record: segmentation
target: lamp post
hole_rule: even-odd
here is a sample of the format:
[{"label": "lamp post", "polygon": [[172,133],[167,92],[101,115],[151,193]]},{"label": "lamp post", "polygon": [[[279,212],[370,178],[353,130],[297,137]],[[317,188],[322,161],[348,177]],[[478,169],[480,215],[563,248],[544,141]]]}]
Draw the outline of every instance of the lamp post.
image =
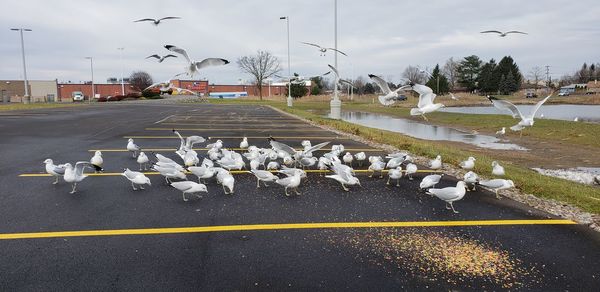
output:
[{"label": "lamp post", "polygon": [[122,91],[121,95],[125,96],[124,88],[123,71],[122,54],[124,47],[118,47],[120,48],[116,48],[120,51],[120,55],[121,71],[121,91]]},{"label": "lamp post", "polygon": [[12,31],[18,31],[20,32],[21,42],[22,60],[23,64],[24,79],[25,95],[24,93],[23,103],[27,104],[31,101],[30,100],[27,75],[26,68],[25,52],[24,43],[23,31],[32,31],[31,29],[23,28],[11,28]]},{"label": "lamp post", "polygon": [[289,16],[284,16],[279,18],[282,20],[286,20],[287,24],[287,47],[288,61],[287,59],[288,65],[288,89],[287,106],[292,108],[293,104],[293,100],[291,96],[291,77],[290,56],[290,39],[289,20]]},{"label": "lamp post", "polygon": [[[330,117],[333,119],[341,119],[341,107],[342,103],[338,96],[338,80],[335,80],[334,90],[334,94],[333,98],[330,103],[330,112],[331,110]],[[337,0],[334,0],[334,46],[335,50],[334,54],[335,58],[334,60],[335,68],[338,68],[338,64],[337,60],[338,55],[337,36]]]},{"label": "lamp post", "polygon": [[91,57],[85,57],[85,59],[89,59],[90,60],[91,76],[92,95],[88,100],[88,103],[91,103],[91,99],[95,97],[94,79],[93,68],[93,58]]}]

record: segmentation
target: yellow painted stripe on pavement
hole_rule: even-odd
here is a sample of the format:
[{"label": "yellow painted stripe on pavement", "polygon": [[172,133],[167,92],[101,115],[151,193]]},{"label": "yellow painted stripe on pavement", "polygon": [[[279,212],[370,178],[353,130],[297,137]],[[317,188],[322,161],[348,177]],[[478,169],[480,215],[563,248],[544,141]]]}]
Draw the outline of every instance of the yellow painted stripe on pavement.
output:
[{"label": "yellow painted stripe on pavement", "polygon": [[[273,138],[278,139],[304,139],[302,140],[311,139],[326,139],[347,140],[351,139],[340,136],[285,136],[272,136]],[[245,137],[249,139],[266,139],[270,136],[211,136],[210,139],[241,139]],[[130,139],[128,138],[139,139],[180,139],[176,136],[123,136],[123,138]],[[186,136],[181,135],[185,138]]]},{"label": "yellow painted stripe on pavement", "polygon": [[145,130],[152,131],[172,131],[173,129],[177,131],[251,131],[262,132],[281,131],[290,132],[290,131],[313,132],[329,132],[328,130],[320,129],[305,129],[301,128],[297,129],[283,128],[277,129],[269,128],[271,129],[249,128],[145,128]]},{"label": "yellow painted stripe on pavement", "polygon": [[[355,151],[376,152],[384,152],[384,150],[373,148],[345,148],[345,151]],[[144,148],[143,151],[150,152],[161,152],[176,151],[178,148]],[[87,152],[93,152],[97,151],[106,152],[129,152],[129,150],[123,149],[91,149]],[[238,148],[227,148],[228,150],[241,151],[245,151],[248,149]],[[199,151],[206,151],[210,148],[195,148],[192,150]],[[331,149],[320,149],[319,151],[328,151]],[[295,148],[295,150],[303,150],[303,148]]]},{"label": "yellow painted stripe on pavement", "polygon": [[[102,173],[86,173],[85,175],[92,177],[93,176],[121,176],[122,173],[114,172],[106,172]],[[18,176],[21,177],[48,177],[52,175],[45,173],[25,173]],[[234,175],[241,174],[250,174],[250,172],[245,170],[233,170],[229,172]],[[326,170],[317,170],[311,169],[313,170],[305,170],[305,172],[310,173],[329,173],[332,171]],[[433,170],[417,170],[418,173],[441,173],[441,171]],[[364,169],[362,170],[354,170],[355,173],[371,173],[371,171]],[[141,172],[147,175],[159,175],[159,172],[147,171],[149,172]],[[278,173],[278,171],[273,170],[269,172]],[[383,174],[389,171],[387,170],[383,170]],[[191,174],[190,172],[186,172],[186,174]],[[406,170],[402,170],[402,172],[406,172]],[[379,174],[379,172],[376,173]]]},{"label": "yellow painted stripe on pavement", "polygon": [[395,228],[418,227],[453,227],[476,226],[495,226],[518,225],[571,225],[576,223],[570,220],[554,219],[545,219],[543,220],[492,220],[438,221],[374,222],[338,222],[304,223],[262,224],[236,225],[208,226],[190,227],[156,228],[126,229],[65,231],[18,233],[0,233],[0,240],[75,237],[108,236],[131,235],[146,235],[169,234],[242,231],[279,230],[308,229],[358,228]]}]

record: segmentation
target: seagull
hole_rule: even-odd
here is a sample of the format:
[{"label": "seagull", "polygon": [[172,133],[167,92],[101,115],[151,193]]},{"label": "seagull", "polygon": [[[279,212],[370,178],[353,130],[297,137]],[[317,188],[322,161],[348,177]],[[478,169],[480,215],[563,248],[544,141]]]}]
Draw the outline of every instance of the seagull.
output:
[{"label": "seagull", "polygon": [[398,92],[407,88],[411,85],[402,86],[392,91],[389,87],[388,83],[380,77],[372,74],[367,75],[378,85],[382,92],[383,92],[384,96],[378,96],[379,102],[385,106],[389,106],[393,104],[397,101],[399,96]]},{"label": "seagull", "polygon": [[506,127],[502,127],[502,129],[496,132],[496,135],[505,135],[506,131]]},{"label": "seagull", "polygon": [[149,21],[153,22],[154,25],[157,26],[159,25],[161,21],[165,20],[174,19],[181,19],[181,17],[177,17],[169,16],[168,17],[164,17],[159,19],[146,18],[142,19],[140,19],[133,22],[140,22]]},{"label": "seagull", "polygon": [[380,178],[383,178],[383,170],[385,169],[386,165],[386,163],[382,161],[377,160],[373,162],[372,162],[370,166],[367,169],[373,173],[368,177],[373,177],[373,176],[377,170],[378,171],[380,172]]},{"label": "seagull", "polygon": [[467,191],[476,190],[476,184],[479,183],[479,178],[477,174],[472,171],[468,171],[464,176],[463,179],[467,185],[473,187],[470,189],[468,186]]},{"label": "seagull", "polygon": [[577,118],[576,116],[573,121],[576,122],[580,121],[579,120],[578,116]]},{"label": "seagull", "polygon": [[144,190],[143,185],[146,184],[150,186],[151,186],[151,182],[149,178],[144,175],[143,173],[129,170],[127,167],[121,175],[128,179],[131,183],[132,187],[134,191],[138,189],[135,186],[136,184],[139,185],[140,189]]},{"label": "seagull", "polygon": [[495,30],[490,30],[486,31],[483,31],[479,33],[494,33],[498,34],[499,37],[505,37],[509,34],[527,34],[527,33],[519,31],[511,31],[503,32]]},{"label": "seagull", "polygon": [[59,177],[64,175],[65,173],[66,166],[64,164],[58,165],[54,164],[52,159],[47,159],[43,162],[45,165],[45,169],[47,173],[55,177],[55,181],[51,184],[58,184],[59,178]]},{"label": "seagull", "polygon": [[452,100],[459,100],[459,97],[454,95],[454,94],[450,92],[451,93],[449,93]]},{"label": "seagull", "polygon": [[347,54],[341,51],[334,48],[331,48],[323,47],[319,45],[311,43],[303,42],[301,42],[301,43],[312,46],[316,47],[319,49],[320,53],[321,56],[325,56],[325,55],[328,49],[329,50],[335,51],[345,56],[347,56]]},{"label": "seagull", "polygon": [[268,187],[269,186],[265,183],[268,182],[273,182],[279,179],[279,178],[269,171],[264,170],[252,169],[250,172],[256,176],[257,180],[257,188],[261,187],[260,186],[260,185],[261,180],[266,187]]},{"label": "seagull", "polygon": [[184,201],[188,201],[188,200],[185,195],[188,194],[196,193],[196,196],[201,199],[201,196],[197,194],[197,193],[202,192],[207,192],[207,189],[205,185],[190,181],[182,181],[180,182],[174,182],[170,184],[173,187],[181,191],[182,191],[183,202]]},{"label": "seagull", "polygon": [[334,74],[335,75],[335,79],[336,83],[342,84],[346,84],[352,87],[354,87],[352,83],[349,80],[343,79],[342,80],[337,69],[331,65],[328,64],[329,67]]},{"label": "seagull", "polygon": [[204,164],[201,166],[194,166],[188,167],[188,170],[193,174],[198,177],[199,183],[205,183],[202,180],[210,178],[214,176],[216,172],[215,171],[212,166],[204,165]]},{"label": "seagull", "polygon": [[65,163],[65,172],[63,178],[67,183],[72,183],[73,187],[72,188],[71,194],[75,193],[76,191],[77,184],[87,177],[84,173],[85,167],[93,167],[90,163],[86,161],[80,161],[75,164],[75,168],[69,163]]},{"label": "seagull", "polygon": [[425,189],[434,188],[436,184],[437,184],[440,182],[442,175],[434,174],[432,174],[424,177],[419,185],[420,189]]},{"label": "seagull", "polygon": [[390,181],[391,179],[395,179],[397,183],[396,186],[400,186],[399,181],[400,183],[400,179],[402,176],[402,167],[400,166],[396,167],[396,168],[389,170],[388,175],[388,180],[386,184],[389,185],[390,185]]},{"label": "seagull", "polygon": [[184,57],[187,62],[189,63],[187,69],[186,67],[186,72],[188,76],[193,77],[194,74],[198,73],[199,70],[210,66],[214,66],[225,65],[229,63],[229,61],[225,59],[219,58],[208,58],[203,60],[199,62],[195,62],[190,59],[187,53],[184,49],[171,45],[165,45],[164,47],[170,51],[179,54]]},{"label": "seagull", "polygon": [[408,176],[409,180],[413,180],[413,179],[412,175],[417,172],[417,165],[412,163],[409,163],[406,167],[406,175]]},{"label": "seagull", "polygon": [[157,165],[153,165],[152,169],[158,172],[163,176],[165,177],[165,182],[166,180],[167,184],[171,184],[172,183],[170,179],[174,179],[175,178],[179,179],[184,180],[186,179],[186,175],[181,171],[175,168],[167,167]]},{"label": "seagull", "polygon": [[474,168],[476,159],[474,157],[470,157],[465,161],[460,162],[460,167],[466,170],[470,170]]},{"label": "seagull", "polygon": [[268,163],[266,169],[269,170],[278,170],[280,167],[279,163],[275,161],[272,161]]},{"label": "seagull", "polygon": [[528,115],[524,116],[516,106],[512,103],[508,101],[498,99],[492,96],[488,96],[488,98],[497,109],[504,110],[508,110],[512,112],[513,118],[520,118],[521,120],[518,124],[511,127],[510,129],[514,131],[520,131],[527,127],[533,126],[534,122],[534,118],[536,113],[539,109],[554,93],[552,93],[542,100],[540,101],[533,107]]},{"label": "seagull", "polygon": [[131,138],[129,138],[128,141],[127,147],[126,147],[128,151],[132,152],[132,157],[134,157],[135,159],[137,151],[139,151],[142,149],[137,145],[135,144],[133,139]]},{"label": "seagull", "polygon": [[206,141],[207,140],[203,137],[195,135],[189,136],[184,139],[179,132],[174,129],[171,131],[178,136],[180,140],[180,144],[179,148],[176,152],[179,156],[183,158],[187,152],[188,152],[193,150],[193,146],[198,143],[202,143]]},{"label": "seagull", "polygon": [[275,184],[276,183],[284,187],[285,194],[286,196],[290,196],[287,191],[288,188],[291,188],[295,190],[296,195],[300,195],[300,194],[297,189],[301,181],[301,173],[296,171],[295,171],[293,175],[282,178],[275,180]]},{"label": "seagull", "polygon": [[429,194],[437,197],[442,200],[446,202],[446,207],[448,210],[448,203],[454,213],[458,213],[453,206],[453,201],[457,201],[462,199],[466,193],[466,185],[464,181],[459,181],[455,187],[448,187],[440,189],[431,188],[426,192]]},{"label": "seagull", "polygon": [[435,170],[441,169],[442,167],[442,159],[440,155],[437,155],[436,158],[430,161],[430,169]]},{"label": "seagull", "polygon": [[420,115],[427,121],[429,120],[425,116],[426,113],[430,113],[436,111],[445,106],[440,103],[433,103],[435,98],[436,98],[436,94],[434,94],[432,89],[424,85],[412,83],[410,85],[411,89],[419,94],[419,101],[416,108],[412,108],[410,112],[411,115]]},{"label": "seagull", "polygon": [[154,54],[149,56],[145,58],[147,59],[152,58],[156,58],[158,61],[158,63],[161,63],[166,59],[170,57],[177,58],[177,56],[170,54],[164,55],[166,56],[161,56],[157,54]]},{"label": "seagull", "polygon": [[248,148],[249,145],[247,137],[243,137],[243,139],[241,143],[240,141],[240,145],[239,145],[241,149],[245,149]]},{"label": "seagull", "polygon": [[225,194],[233,194],[234,192],[234,186],[235,180],[234,178],[229,171],[223,168],[220,168],[216,167],[214,168],[213,168],[216,172],[217,183],[222,185],[223,190]]},{"label": "seagull", "polygon": [[99,172],[103,171],[102,164],[103,166],[103,160],[101,151],[95,151],[95,152],[94,156],[90,159],[90,164],[94,167],[95,171],[95,172]]},{"label": "seagull", "polygon": [[366,160],[366,156],[365,152],[359,152],[354,155],[354,157],[357,161],[359,164],[359,166],[362,166],[363,162]]},{"label": "seagull", "polygon": [[337,161],[332,164],[331,170],[333,171],[334,175],[327,175],[324,177],[333,179],[341,183],[342,187],[345,191],[350,191],[345,185],[357,185],[361,186],[360,182],[358,178],[352,175],[352,168],[342,164]]},{"label": "seagull", "polygon": [[491,179],[493,180],[481,181],[478,184],[484,187],[495,191],[496,197],[498,199],[500,199],[500,195],[499,197],[498,192],[499,190],[508,189],[514,187],[515,187],[514,182],[511,180],[499,179]]},{"label": "seagull", "polygon": [[345,164],[347,164],[351,166],[353,161],[353,157],[351,153],[350,152],[346,152],[346,154],[342,157],[342,161],[343,160]]},{"label": "seagull", "polygon": [[505,175],[505,171],[503,166],[500,165],[497,161],[493,161],[492,164],[492,174],[496,176],[503,176]]},{"label": "seagull", "polygon": [[147,164],[149,163],[149,159],[146,154],[142,151],[141,151],[138,156],[137,158],[137,162],[140,166],[139,170],[142,171],[142,167],[143,165],[143,170],[147,170]]}]

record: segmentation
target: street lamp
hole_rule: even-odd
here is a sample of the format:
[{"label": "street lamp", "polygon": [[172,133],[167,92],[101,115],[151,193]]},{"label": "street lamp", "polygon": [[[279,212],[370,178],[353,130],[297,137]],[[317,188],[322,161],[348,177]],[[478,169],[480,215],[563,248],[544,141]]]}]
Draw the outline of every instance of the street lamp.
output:
[{"label": "street lamp", "polygon": [[[334,94],[333,98],[330,103],[330,112],[331,110],[330,117],[333,119],[341,119],[341,107],[342,103],[338,96],[338,80],[336,80],[334,87]],[[337,0],[334,0],[334,44],[335,52],[334,54],[335,58],[334,62],[336,68],[338,68],[338,64],[337,59],[338,61],[337,31]]]},{"label": "street lamp", "polygon": [[32,31],[31,29],[23,28],[11,28],[12,31],[20,31],[21,43],[22,57],[23,65],[24,79],[25,93],[23,101],[23,103],[27,104],[31,101],[30,100],[27,75],[26,70],[25,51],[24,46],[24,42],[23,31]]},{"label": "street lamp", "polygon": [[288,68],[288,89],[287,106],[291,108],[293,104],[293,100],[291,96],[291,78],[290,57],[290,39],[289,20],[289,16],[284,16],[279,18],[281,19],[279,20],[286,20],[287,24],[287,40]]},{"label": "street lamp", "polygon": [[94,78],[93,69],[93,58],[91,57],[85,57],[85,59],[89,59],[90,60],[91,76],[92,95],[89,99],[88,102],[89,103],[91,103],[91,100],[94,96],[95,98]]},{"label": "street lamp", "polygon": [[122,95],[124,96],[125,94],[124,89],[123,72],[122,54],[124,47],[119,47],[121,48],[116,48],[120,51],[120,55],[121,71],[121,85]]}]

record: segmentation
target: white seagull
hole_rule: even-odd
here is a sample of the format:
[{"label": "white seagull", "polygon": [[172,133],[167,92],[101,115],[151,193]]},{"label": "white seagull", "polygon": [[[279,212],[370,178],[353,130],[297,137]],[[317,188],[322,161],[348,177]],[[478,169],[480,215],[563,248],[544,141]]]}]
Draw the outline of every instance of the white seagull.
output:
[{"label": "white seagull", "polygon": [[215,171],[211,166],[205,165],[204,164],[201,166],[194,166],[188,167],[188,170],[193,174],[198,177],[199,183],[204,183],[202,180],[210,178],[214,176],[215,175]]},{"label": "white seagull", "polygon": [[127,147],[126,147],[128,151],[132,152],[132,157],[136,158],[137,155],[136,155],[139,150],[140,152],[141,148],[137,145],[135,144],[133,139],[131,138],[129,138],[128,141]]},{"label": "white seagull", "polygon": [[425,189],[434,188],[436,184],[437,184],[440,182],[442,175],[434,174],[432,174],[424,177],[419,186],[421,189]]},{"label": "white seagull", "polygon": [[311,43],[305,42],[301,42],[301,43],[312,46],[316,47],[319,49],[320,53],[321,56],[325,56],[327,50],[330,50],[338,52],[343,55],[346,56],[347,56],[347,54],[339,50],[337,50],[334,48],[323,47],[319,45]]},{"label": "white seagull", "polygon": [[493,161],[491,165],[492,165],[492,174],[496,176],[503,176],[505,175],[505,171],[503,166],[500,165],[497,161]]},{"label": "white seagull", "polygon": [[352,166],[353,158],[352,154],[350,152],[346,152],[346,153],[342,158],[342,159],[344,163],[349,165]]},{"label": "white seagull", "polygon": [[419,101],[416,108],[412,108],[410,112],[411,115],[420,115],[427,121],[425,114],[430,113],[436,111],[445,106],[440,103],[434,103],[435,97],[436,99],[436,94],[434,94],[432,89],[424,85],[411,83],[410,86],[414,92],[419,93]]},{"label": "white seagull", "polygon": [[418,169],[416,164],[410,163],[406,166],[406,175],[408,176],[409,180],[413,180],[413,179],[412,175],[417,172]]},{"label": "white seagull", "polygon": [[165,59],[170,58],[170,57],[177,58],[177,56],[170,54],[164,55],[166,56],[161,56],[157,54],[154,54],[147,57],[145,59],[154,58],[158,60],[158,63],[162,63]]},{"label": "white seagull", "polygon": [[493,180],[481,181],[480,180],[479,185],[494,191],[497,199],[501,199],[498,193],[499,190],[508,189],[514,187],[515,187],[514,182],[511,180],[499,179],[491,179]]},{"label": "white seagull", "polygon": [[250,172],[256,176],[257,180],[257,188],[260,188],[260,182],[262,181],[265,186],[267,187],[269,186],[265,183],[268,182],[273,182],[280,178],[269,171],[263,170],[252,169]]},{"label": "white seagull", "polygon": [[341,78],[337,69],[331,65],[328,64],[328,66],[334,74],[335,75],[335,79],[336,83],[345,84],[350,85],[348,86],[354,87],[354,85],[349,80],[343,79]]},{"label": "white seagull", "polygon": [[345,185],[357,185],[361,186],[360,182],[358,178],[352,175],[352,170],[351,168],[336,161],[333,163],[332,168],[334,175],[327,175],[324,177],[333,179],[341,183],[342,186],[345,191],[350,191]]},{"label": "white seagull", "polygon": [[476,189],[476,184],[479,183],[479,178],[477,174],[472,171],[468,171],[463,177],[463,179],[467,185],[467,186],[471,186],[473,188],[467,188],[467,191],[471,191],[471,190],[475,191]]},{"label": "white seagull", "polygon": [[172,183],[170,179],[174,179],[175,178],[183,180],[187,179],[186,178],[186,174],[181,171],[175,168],[159,166],[160,165],[153,165],[152,169],[158,172],[163,176],[165,177],[165,182],[166,180],[167,184],[171,184]]},{"label": "white seagull", "polygon": [[140,19],[133,22],[138,22],[151,21],[156,26],[160,24],[163,20],[177,19],[181,19],[181,17],[167,16],[169,17],[165,17],[158,19],[148,18]]},{"label": "white seagull", "polygon": [[507,110],[511,111],[513,118],[520,118],[521,120],[518,124],[511,127],[510,129],[514,131],[520,131],[527,127],[532,127],[534,124],[534,118],[536,113],[540,108],[553,94],[552,93],[545,98],[538,102],[530,111],[528,115],[523,115],[517,107],[512,103],[508,101],[498,99],[492,96],[488,96],[488,98],[497,109],[503,110]]},{"label": "white seagull", "polygon": [[386,185],[390,185],[390,181],[391,179],[395,179],[397,183],[396,182],[396,186],[400,186],[399,182],[403,174],[402,173],[402,167],[400,166],[397,167],[389,170],[388,175],[388,180],[386,183]]},{"label": "white seagull", "polygon": [[87,167],[93,167],[90,163],[86,161],[80,161],[75,164],[75,168],[69,163],[65,163],[65,172],[63,177],[66,183],[72,183],[72,189],[71,194],[75,193],[76,191],[77,184],[87,177],[84,173],[84,169]]},{"label": "white seagull", "polygon": [[502,127],[502,129],[496,132],[496,135],[505,135],[506,131],[506,127]]},{"label": "white seagull", "polygon": [[301,181],[301,173],[297,171],[293,171],[293,175],[278,179],[274,182],[284,187],[285,194],[286,196],[290,196],[287,191],[288,188],[291,188],[295,190],[296,195],[300,195],[299,191],[297,189]]},{"label": "white seagull", "polygon": [[199,62],[192,61],[185,50],[181,48],[171,45],[165,45],[164,47],[170,51],[179,54],[185,58],[188,63],[188,67],[186,67],[186,72],[188,76],[192,77],[200,70],[207,67],[212,66],[216,66],[225,65],[229,63],[229,61],[225,59],[219,58],[208,58],[203,60]]},{"label": "white seagull", "polygon": [[362,166],[363,162],[366,160],[366,156],[365,152],[359,152],[354,155],[354,157],[360,166]]},{"label": "white seagull", "polygon": [[499,37],[505,37],[509,34],[527,34],[527,33],[519,31],[514,31],[516,30],[511,31],[503,32],[495,30],[490,30],[486,31],[479,32],[481,33],[494,33],[498,34]]},{"label": "white seagull", "polygon": [[65,164],[57,165],[54,164],[52,159],[47,159],[43,162],[45,165],[45,169],[47,173],[55,177],[55,181],[51,184],[57,184],[59,180],[59,177],[64,175],[66,167]]},{"label": "white seagull", "polygon": [[240,143],[239,147],[242,149],[245,149],[249,147],[249,145],[247,137],[243,137],[243,139]]},{"label": "white seagull", "polygon": [[437,155],[436,158],[430,161],[430,169],[435,170],[441,169],[442,167],[442,159],[440,155]]},{"label": "white seagull", "polygon": [[459,97],[454,95],[454,94],[450,92],[451,93],[449,93],[452,100],[459,100]]},{"label": "white seagull", "polygon": [[470,157],[465,161],[460,162],[460,167],[466,170],[470,170],[474,168],[476,159],[474,157]]},{"label": "white seagull", "polygon": [[378,100],[382,105],[387,106],[393,105],[398,99],[399,95],[398,92],[405,89],[410,87],[410,85],[402,86],[392,91],[389,87],[388,83],[380,77],[376,75],[370,74],[368,76],[378,85],[384,95],[382,96],[378,96]]},{"label": "white seagull", "polygon": [[132,187],[134,191],[138,189],[134,186],[139,184],[139,188],[143,190],[143,185],[146,184],[150,186],[151,186],[151,182],[150,179],[140,172],[132,171],[127,168],[124,171],[121,175],[128,179],[131,183]]},{"label": "white seagull", "polygon": [[191,194],[195,193],[198,198],[202,197],[196,193],[203,192],[207,192],[207,189],[205,185],[190,181],[182,181],[180,182],[174,182],[170,184],[173,187],[181,191],[182,191],[183,202],[184,201],[188,201],[188,200],[185,195],[187,194]]},{"label": "white seagull", "polygon": [[149,162],[149,159],[146,154],[142,151],[141,151],[138,156],[137,158],[137,162],[140,166],[139,170],[142,171],[142,166],[143,168],[143,170],[147,170],[147,166]]},{"label": "white seagull", "polygon": [[[464,181],[459,181],[455,187],[448,187],[440,189],[431,188],[426,192],[429,194],[437,197],[442,200],[446,202],[446,208],[450,209],[451,208],[454,213],[458,213],[453,206],[453,201],[457,201],[462,199],[466,193],[466,185]],[[448,203],[451,206],[448,208]]]},{"label": "white seagull", "polygon": [[103,164],[103,160],[101,151],[95,151],[95,152],[94,156],[90,159],[90,163],[91,163],[95,170],[95,172],[98,172],[103,171],[103,167],[102,169]]}]

